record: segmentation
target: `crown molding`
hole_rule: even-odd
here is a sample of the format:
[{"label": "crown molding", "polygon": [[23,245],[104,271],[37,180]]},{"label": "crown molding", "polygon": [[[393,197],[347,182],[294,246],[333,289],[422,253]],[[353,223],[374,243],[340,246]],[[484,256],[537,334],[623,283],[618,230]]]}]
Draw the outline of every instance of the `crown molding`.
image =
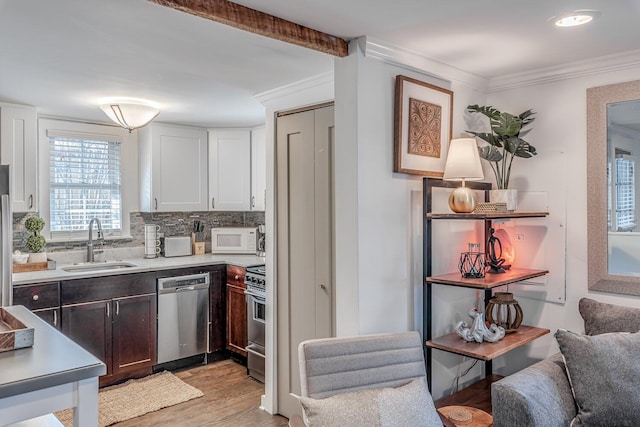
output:
[{"label": "crown molding", "polygon": [[277,88],[260,93],[255,95],[255,98],[264,105],[271,104],[307,92],[319,92],[325,94],[330,95],[327,100],[333,99],[334,89],[334,72],[330,71]]},{"label": "crown molding", "polygon": [[594,75],[633,68],[640,67],[640,50],[636,50],[604,56],[588,60],[574,62],[558,66],[543,68],[521,73],[516,73],[500,77],[493,78],[489,81],[488,92],[495,92],[522,87],[537,85],[558,81]]},{"label": "crown molding", "polygon": [[366,57],[377,59],[390,64],[422,73],[441,79],[462,84],[479,91],[483,92],[487,91],[489,80],[454,67],[442,62],[403,48],[379,40],[364,36],[358,39],[358,42],[362,51]]}]

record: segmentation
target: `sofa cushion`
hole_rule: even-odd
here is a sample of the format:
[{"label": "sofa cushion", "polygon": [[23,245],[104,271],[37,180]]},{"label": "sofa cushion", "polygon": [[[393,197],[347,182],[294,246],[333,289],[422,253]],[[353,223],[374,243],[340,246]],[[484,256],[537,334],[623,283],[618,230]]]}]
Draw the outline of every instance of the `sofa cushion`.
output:
[{"label": "sofa cushion", "polygon": [[640,352],[640,333],[611,333],[594,336],[583,335],[559,329],[555,335],[565,362],[567,373],[578,409],[578,413],[571,426],[640,426],[640,392],[640,360],[637,356]]},{"label": "sofa cushion", "polygon": [[603,303],[587,298],[582,298],[579,302],[579,310],[580,314],[584,320],[585,332],[588,335],[596,335],[613,332],[636,332],[640,331],[640,309],[633,308]]},{"label": "sofa cushion", "polygon": [[417,426],[429,427],[443,425],[436,411],[424,378],[419,378],[397,388],[381,388],[364,390],[339,394],[325,399],[316,399],[305,397],[299,398],[304,410],[308,426],[340,427],[345,426],[377,426],[381,427],[402,426],[410,427]]}]

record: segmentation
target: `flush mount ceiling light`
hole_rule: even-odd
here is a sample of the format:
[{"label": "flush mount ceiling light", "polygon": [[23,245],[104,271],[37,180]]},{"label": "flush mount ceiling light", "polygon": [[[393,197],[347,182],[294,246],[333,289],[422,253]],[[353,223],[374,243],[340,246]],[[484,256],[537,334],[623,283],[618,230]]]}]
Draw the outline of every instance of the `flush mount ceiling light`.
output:
[{"label": "flush mount ceiling light", "polygon": [[559,27],[572,27],[586,24],[597,18],[601,16],[601,12],[594,10],[575,10],[577,11],[565,12],[557,16],[549,17],[549,21],[555,23],[553,24]]},{"label": "flush mount ceiling light", "polygon": [[160,111],[158,107],[149,101],[134,99],[121,98],[119,99],[110,99],[101,104],[100,107],[109,118],[116,123],[130,132],[135,129],[143,127],[149,123],[158,115]]}]

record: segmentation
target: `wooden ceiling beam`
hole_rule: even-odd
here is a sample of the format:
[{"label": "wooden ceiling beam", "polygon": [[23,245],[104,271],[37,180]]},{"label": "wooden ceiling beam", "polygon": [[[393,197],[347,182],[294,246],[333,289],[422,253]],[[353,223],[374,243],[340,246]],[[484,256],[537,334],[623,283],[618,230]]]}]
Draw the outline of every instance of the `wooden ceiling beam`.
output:
[{"label": "wooden ceiling beam", "polygon": [[225,0],[148,0],[154,3],[168,7],[240,29],[278,40],[290,43],[339,57],[344,57],[348,55],[348,44],[345,39],[318,31],[272,15],[265,13]]}]

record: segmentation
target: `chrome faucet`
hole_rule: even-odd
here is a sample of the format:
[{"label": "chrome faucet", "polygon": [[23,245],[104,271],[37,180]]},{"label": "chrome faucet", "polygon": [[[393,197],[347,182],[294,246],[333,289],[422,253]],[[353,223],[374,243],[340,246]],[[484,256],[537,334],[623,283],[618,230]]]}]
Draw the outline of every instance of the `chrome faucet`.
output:
[{"label": "chrome faucet", "polygon": [[102,229],[100,220],[97,218],[91,218],[89,225],[89,235],[87,247],[87,262],[94,262],[94,258],[95,254],[99,254],[104,251],[101,249],[94,249],[93,237],[92,232],[94,221],[97,225],[97,241],[100,242],[100,246],[101,248],[104,241]]}]

